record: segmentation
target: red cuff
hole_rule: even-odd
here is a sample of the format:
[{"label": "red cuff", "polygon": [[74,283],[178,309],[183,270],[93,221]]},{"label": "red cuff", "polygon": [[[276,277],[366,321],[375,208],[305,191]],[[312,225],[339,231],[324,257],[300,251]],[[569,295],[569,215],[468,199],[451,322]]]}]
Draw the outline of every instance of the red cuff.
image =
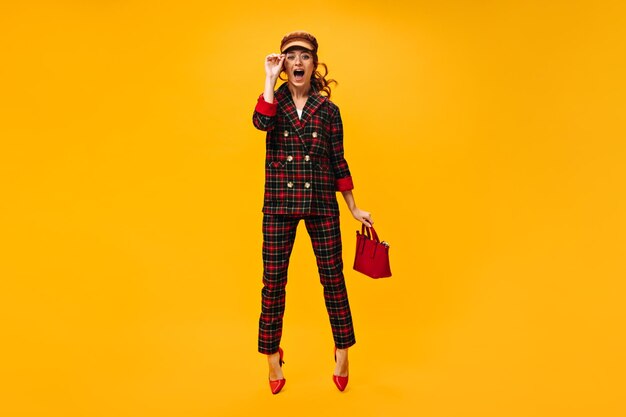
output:
[{"label": "red cuff", "polygon": [[354,189],[354,187],[351,176],[347,177],[341,178],[335,181],[335,187],[336,191],[346,191]]},{"label": "red cuff", "polygon": [[262,94],[261,94],[256,105],[255,110],[261,114],[268,116],[275,116],[277,112],[278,103],[275,97],[274,102],[270,103],[266,102]]}]

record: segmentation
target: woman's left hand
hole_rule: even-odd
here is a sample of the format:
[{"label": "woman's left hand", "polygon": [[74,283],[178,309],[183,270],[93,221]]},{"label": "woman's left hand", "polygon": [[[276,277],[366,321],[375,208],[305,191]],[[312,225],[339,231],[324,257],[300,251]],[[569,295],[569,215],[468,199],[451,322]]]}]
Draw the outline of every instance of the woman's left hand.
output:
[{"label": "woman's left hand", "polygon": [[368,212],[360,209],[359,208],[355,208],[352,212],[353,217],[357,220],[363,224],[368,227],[372,227],[373,225],[373,220],[371,215],[372,214]]}]

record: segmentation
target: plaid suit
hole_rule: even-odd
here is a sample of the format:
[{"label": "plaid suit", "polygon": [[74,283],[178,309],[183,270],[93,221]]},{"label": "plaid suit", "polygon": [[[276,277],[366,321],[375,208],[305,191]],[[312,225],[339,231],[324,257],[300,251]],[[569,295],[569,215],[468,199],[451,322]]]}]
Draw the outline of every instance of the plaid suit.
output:
[{"label": "plaid suit", "polygon": [[344,157],[343,142],[343,128],[339,108],[326,97],[314,92],[309,96],[300,121],[286,82],[276,91],[274,103],[267,103],[261,94],[253,115],[253,125],[266,132],[265,190],[263,212],[268,214],[325,215],[338,215],[339,211],[335,192],[354,189],[348,165]]},{"label": "plaid suit", "polygon": [[258,351],[267,355],[277,352],[281,340],[289,259],[292,250],[299,221],[304,219],[316,257],[320,281],[324,288],[324,297],[336,347],[341,349],[350,347],[355,341],[352,319],[343,273],[342,248],[336,191],[352,190],[353,185],[348,165],[344,157],[343,144],[343,129],[339,108],[327,98],[313,91],[303,109],[302,120],[298,116],[286,82],[276,90],[274,103],[267,103],[261,94],[252,117],[254,126],[267,132],[266,139],[265,188],[263,210],[263,274],[262,307],[259,325]]}]

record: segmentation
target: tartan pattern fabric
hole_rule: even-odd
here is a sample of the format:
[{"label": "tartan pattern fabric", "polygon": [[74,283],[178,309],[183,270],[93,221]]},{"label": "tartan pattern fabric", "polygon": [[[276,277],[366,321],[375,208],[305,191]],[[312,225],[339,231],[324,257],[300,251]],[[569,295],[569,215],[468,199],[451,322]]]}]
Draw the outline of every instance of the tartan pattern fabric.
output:
[{"label": "tartan pattern fabric", "polygon": [[339,215],[339,210],[335,192],[354,189],[349,168],[344,156],[343,139],[343,127],[339,108],[327,98],[314,91],[310,95],[303,110],[302,119],[299,119],[292,97],[285,83],[276,90],[274,103],[267,103],[260,95],[253,114],[253,123],[255,127],[266,132],[265,189],[264,194],[263,213],[270,214],[309,215]]},{"label": "tartan pattern fabric", "polygon": [[348,348],[356,343],[347,292],[343,273],[342,246],[339,221],[339,216],[291,216],[264,214],[263,221],[263,272],[262,307],[259,322],[258,349],[260,353],[271,354],[278,351],[282,335],[283,319],[285,307],[288,264],[295,239],[297,226],[300,220],[304,219],[316,258],[320,281],[323,287],[326,308],[328,313],[335,345],[340,349]]}]

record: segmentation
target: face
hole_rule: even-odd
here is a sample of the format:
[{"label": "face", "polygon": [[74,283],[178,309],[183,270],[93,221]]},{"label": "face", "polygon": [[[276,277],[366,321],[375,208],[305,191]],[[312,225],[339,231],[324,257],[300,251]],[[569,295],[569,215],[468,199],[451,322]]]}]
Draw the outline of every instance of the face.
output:
[{"label": "face", "polygon": [[289,83],[297,87],[301,87],[310,84],[311,77],[314,71],[313,55],[310,51],[302,49],[297,49],[293,50],[288,50],[285,54],[284,69],[287,74]]}]

